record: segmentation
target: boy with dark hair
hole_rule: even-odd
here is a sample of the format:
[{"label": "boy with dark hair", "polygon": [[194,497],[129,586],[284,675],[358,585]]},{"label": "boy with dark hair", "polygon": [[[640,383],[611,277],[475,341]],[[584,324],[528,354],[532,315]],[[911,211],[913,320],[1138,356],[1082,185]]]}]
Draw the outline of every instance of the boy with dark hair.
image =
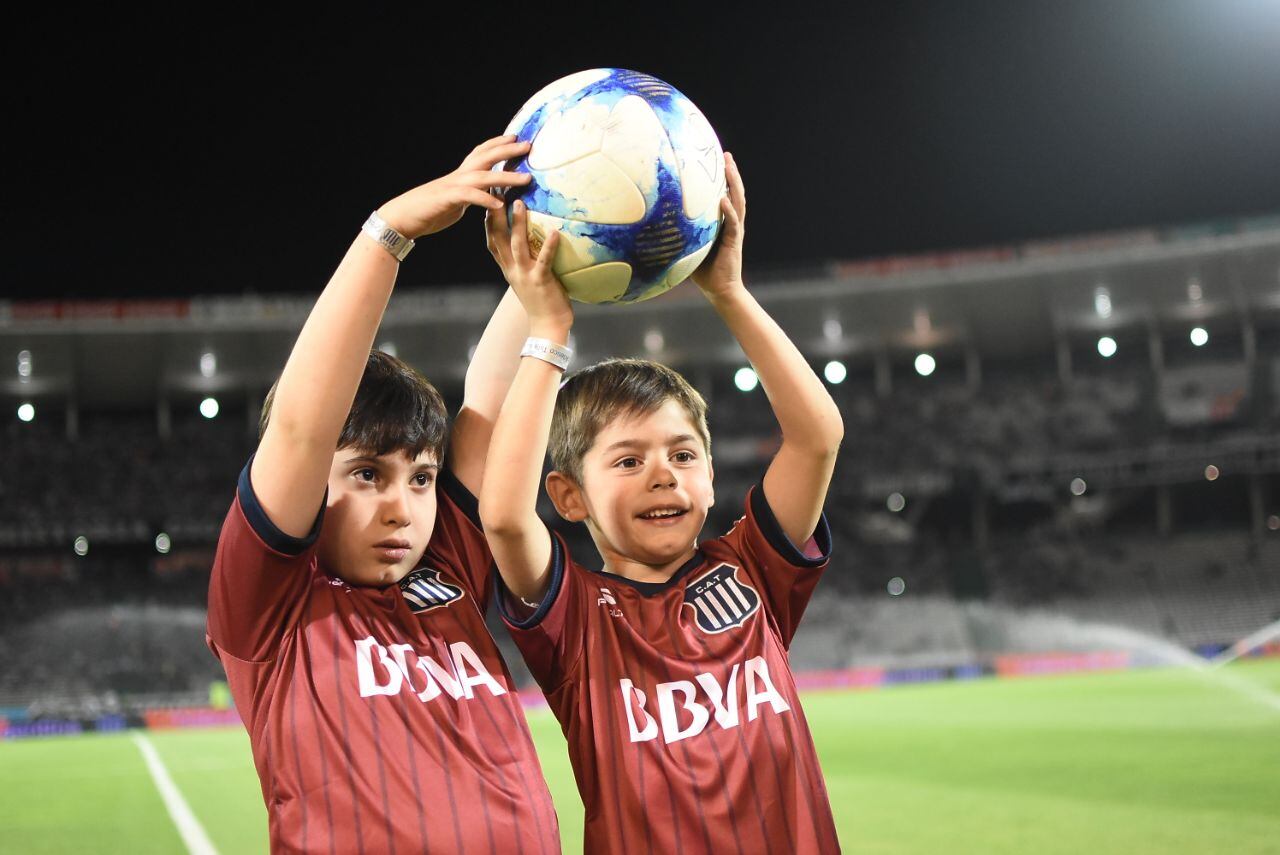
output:
[{"label": "boy with dark hair", "polygon": [[[787,648],[829,556],[831,537],[821,510],[844,429],[838,409],[804,358],[743,285],[740,271],[746,195],[733,159],[726,155],[729,196],[722,204],[724,231],[716,254],[692,277],[745,351],[762,382],[782,429],[782,442],[761,483],[748,492],[745,516],[723,537],[696,542],[715,495],[704,401],[677,372],[642,360],[610,360],[580,372],[561,386],[573,309],[549,266],[557,240],[552,232],[535,260],[528,255],[523,207],[517,201],[509,236],[498,217],[491,224],[491,249],[529,316],[531,335],[492,438],[479,509],[500,575],[499,609],[564,729],[586,813],[585,851],[668,853],[836,852],[839,848],[822,774],[789,666]],[[604,564],[597,572],[574,562],[563,539],[550,534],[534,510],[548,435],[554,468],[545,485],[561,517],[586,524]]]},{"label": "boy with dark hair", "polygon": [[488,189],[518,186],[525,176],[488,171],[494,164],[528,151],[510,135],[480,144],[455,171],[383,204],[358,236],[315,305],[265,406],[259,448],[241,474],[237,494],[223,526],[210,585],[207,642],[225,668],[236,705],[247,727],[267,809],[272,852],[378,853],[559,851],[557,821],[510,675],[485,624],[491,557],[480,531],[474,495],[480,488],[491,427],[513,374],[528,320],[509,291],[494,312],[467,372],[463,406],[455,420],[445,464],[447,415],[441,396],[419,373],[397,359],[370,350],[401,261],[415,239],[453,225],[471,203],[498,210],[504,204]]}]

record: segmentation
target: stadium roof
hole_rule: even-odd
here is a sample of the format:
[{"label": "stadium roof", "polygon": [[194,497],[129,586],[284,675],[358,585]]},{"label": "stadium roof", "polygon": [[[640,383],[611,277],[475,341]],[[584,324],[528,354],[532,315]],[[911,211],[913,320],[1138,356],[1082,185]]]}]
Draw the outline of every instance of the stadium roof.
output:
[{"label": "stadium roof", "polygon": [[[1142,230],[975,250],[834,263],[821,272],[765,278],[753,289],[806,354],[815,359],[906,358],[920,351],[1001,359],[1053,353],[1057,343],[1107,334],[1182,335],[1193,324],[1216,330],[1280,327],[1280,218],[1265,218],[1162,231]],[[312,300],[290,296],[148,300],[0,302],[0,392],[11,401],[75,399],[82,408],[134,408],[214,394],[259,398],[280,370]],[[579,306],[576,333],[579,365],[610,355],[645,355],[688,368],[742,364],[742,353],[690,284],[649,302],[626,307]],[[397,292],[377,338],[446,387],[461,381],[470,352],[498,295],[493,285]],[[17,362],[23,352],[29,355],[24,377]]]}]

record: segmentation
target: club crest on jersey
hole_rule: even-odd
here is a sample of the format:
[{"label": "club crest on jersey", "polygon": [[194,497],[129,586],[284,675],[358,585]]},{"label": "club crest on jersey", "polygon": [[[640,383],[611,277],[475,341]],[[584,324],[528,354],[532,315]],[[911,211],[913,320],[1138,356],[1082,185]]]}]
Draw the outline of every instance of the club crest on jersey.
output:
[{"label": "club crest on jersey", "polygon": [[743,625],[760,607],[760,598],[758,592],[748,584],[738,579],[736,575],[738,568],[726,563],[722,563],[686,585],[684,605],[691,607],[698,625],[705,632],[715,634]]},{"label": "club crest on jersey", "polygon": [[442,579],[440,570],[424,567],[413,572],[400,581],[399,585],[403,596],[413,612],[422,612],[446,605],[463,597],[463,591],[457,586]]}]

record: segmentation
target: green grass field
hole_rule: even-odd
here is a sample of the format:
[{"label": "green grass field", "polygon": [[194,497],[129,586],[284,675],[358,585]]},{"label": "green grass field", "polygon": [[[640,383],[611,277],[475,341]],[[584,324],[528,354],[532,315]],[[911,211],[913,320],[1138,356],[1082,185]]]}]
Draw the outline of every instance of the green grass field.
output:
[{"label": "green grass field", "polygon": [[[870,692],[810,693],[804,701],[821,756],[844,849],[866,853],[1280,853],[1280,660],[1244,662],[1226,670],[1228,679],[1274,691],[1271,703],[1185,669],[905,686]],[[0,742],[0,853],[182,853],[184,849],[131,734]],[[244,733],[237,729],[148,734],[178,787],[222,855],[266,851],[265,814]],[[580,852],[581,812],[558,728],[548,713],[537,713],[530,719],[561,819],[566,852]]]}]

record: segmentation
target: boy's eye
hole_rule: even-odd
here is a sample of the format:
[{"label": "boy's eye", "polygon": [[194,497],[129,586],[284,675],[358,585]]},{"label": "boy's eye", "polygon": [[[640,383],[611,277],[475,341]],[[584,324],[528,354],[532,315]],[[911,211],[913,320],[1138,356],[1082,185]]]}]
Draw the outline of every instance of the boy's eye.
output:
[{"label": "boy's eye", "polygon": [[694,462],[695,456],[691,451],[680,451],[675,453],[674,457],[677,462],[684,463]]},{"label": "boy's eye", "polygon": [[627,458],[620,459],[616,465],[625,468],[635,468],[640,465],[639,459],[634,457],[627,457]]},{"label": "boy's eye", "polygon": [[432,482],[432,477],[427,473],[417,473],[413,478],[413,483],[415,486],[424,487],[429,486]]},{"label": "boy's eye", "polygon": [[354,474],[357,479],[364,481],[372,481],[376,479],[376,471],[370,468],[356,470]]}]

